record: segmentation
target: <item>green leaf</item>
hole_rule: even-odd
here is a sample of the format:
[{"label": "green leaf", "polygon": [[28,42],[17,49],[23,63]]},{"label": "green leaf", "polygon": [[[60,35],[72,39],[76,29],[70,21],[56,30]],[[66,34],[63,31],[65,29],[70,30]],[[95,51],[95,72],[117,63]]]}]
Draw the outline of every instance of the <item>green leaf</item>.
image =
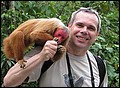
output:
[{"label": "green leaf", "polygon": [[113,52],[113,48],[109,47],[107,47],[106,50],[111,53]]},{"label": "green leaf", "polygon": [[108,76],[113,77],[116,75],[114,67],[110,65],[107,65],[107,68]]},{"label": "green leaf", "polygon": [[101,41],[106,42],[105,38],[104,38],[100,36],[98,36],[98,39],[103,40]]},{"label": "green leaf", "polygon": [[96,42],[95,45],[96,46],[100,49],[102,49],[102,48],[101,44]]}]

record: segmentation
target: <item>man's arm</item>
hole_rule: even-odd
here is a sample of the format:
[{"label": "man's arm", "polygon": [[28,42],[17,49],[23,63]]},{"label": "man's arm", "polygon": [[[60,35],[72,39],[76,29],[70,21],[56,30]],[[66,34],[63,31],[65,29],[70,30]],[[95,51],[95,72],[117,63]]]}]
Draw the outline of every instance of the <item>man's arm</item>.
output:
[{"label": "man's arm", "polygon": [[32,71],[36,67],[40,64],[41,64],[41,62],[48,60],[54,56],[57,50],[57,42],[56,42],[52,40],[51,41],[47,41],[43,48],[41,52],[35,55],[27,60],[26,65],[24,69],[22,67],[21,69],[18,63],[17,63],[12,67],[10,69],[7,74],[4,78],[3,83],[4,81],[3,85],[6,87],[14,87],[18,86],[24,82],[24,81],[29,75]]}]

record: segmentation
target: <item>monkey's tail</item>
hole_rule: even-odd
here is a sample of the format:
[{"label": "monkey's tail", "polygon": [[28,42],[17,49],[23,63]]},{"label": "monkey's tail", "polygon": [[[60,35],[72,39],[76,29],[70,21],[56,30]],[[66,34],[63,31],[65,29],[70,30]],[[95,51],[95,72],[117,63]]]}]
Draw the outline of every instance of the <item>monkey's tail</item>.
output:
[{"label": "monkey's tail", "polygon": [[12,49],[11,46],[9,37],[8,37],[4,39],[3,42],[3,51],[7,58],[14,58],[14,54]]}]

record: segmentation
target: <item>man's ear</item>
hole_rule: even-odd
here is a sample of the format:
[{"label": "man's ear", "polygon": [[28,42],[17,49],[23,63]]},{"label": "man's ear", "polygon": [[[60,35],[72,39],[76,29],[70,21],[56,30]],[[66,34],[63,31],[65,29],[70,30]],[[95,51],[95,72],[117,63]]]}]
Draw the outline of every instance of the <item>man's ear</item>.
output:
[{"label": "man's ear", "polygon": [[97,32],[96,35],[96,39],[95,39],[96,41],[99,35],[99,32]]},{"label": "man's ear", "polygon": [[97,38],[99,36],[99,32],[97,32],[96,34]]}]

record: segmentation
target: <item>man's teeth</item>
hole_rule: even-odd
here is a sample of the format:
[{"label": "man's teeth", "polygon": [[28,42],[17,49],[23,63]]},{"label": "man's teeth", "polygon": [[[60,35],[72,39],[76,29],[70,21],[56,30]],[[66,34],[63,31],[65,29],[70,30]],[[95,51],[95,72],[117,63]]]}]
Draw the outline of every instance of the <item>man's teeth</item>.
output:
[{"label": "man's teeth", "polygon": [[89,38],[82,38],[78,36],[75,37],[82,39],[89,40]]}]

